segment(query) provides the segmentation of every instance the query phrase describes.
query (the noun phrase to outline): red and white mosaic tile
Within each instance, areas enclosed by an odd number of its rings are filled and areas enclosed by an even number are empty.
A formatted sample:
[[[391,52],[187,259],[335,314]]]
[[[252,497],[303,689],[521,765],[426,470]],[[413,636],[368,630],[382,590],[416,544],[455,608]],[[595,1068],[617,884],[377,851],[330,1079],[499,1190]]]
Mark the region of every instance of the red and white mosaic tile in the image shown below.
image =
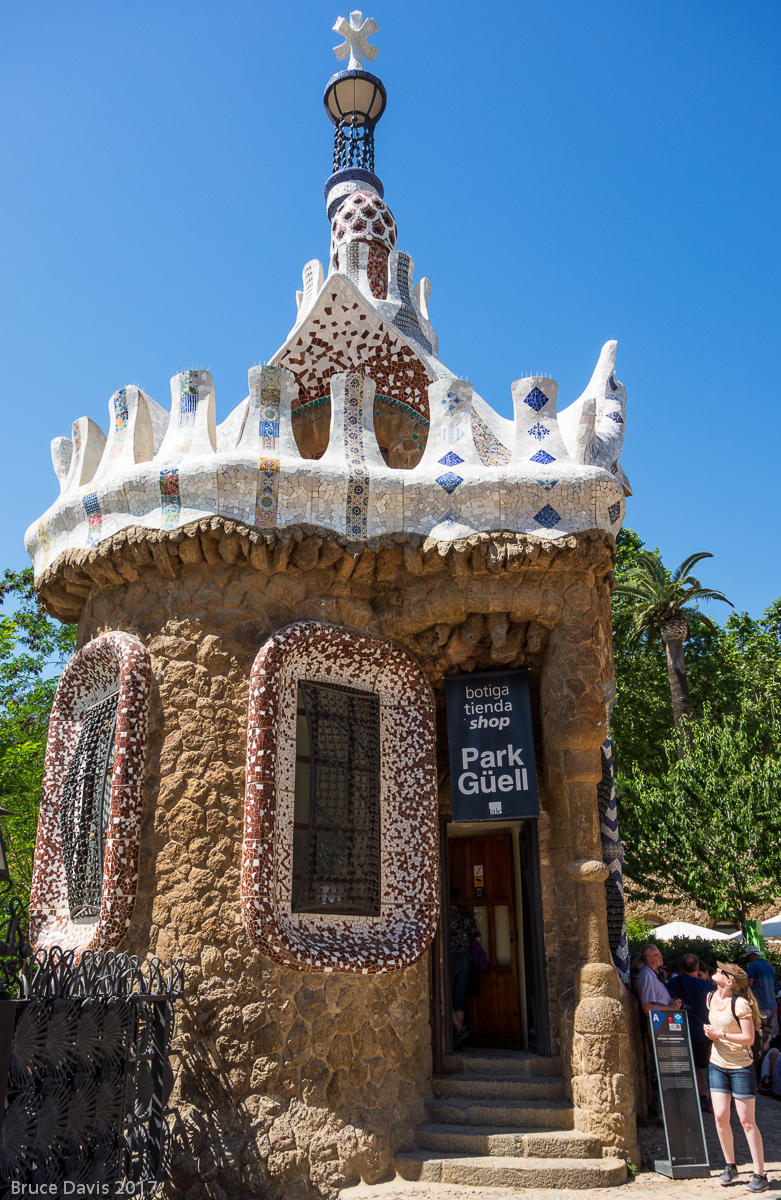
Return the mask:
[[[263,646],[254,663],[250,684],[244,838],[242,868],[242,909],[245,926],[257,946],[273,960],[298,969],[367,974],[408,967],[419,959],[432,941],[439,913],[438,884],[439,842],[434,701],[428,682],[412,659],[402,650],[359,631],[312,622],[296,622],[277,631]],[[378,694],[380,702],[381,800],[381,910],[379,918],[292,912],[292,875],[297,692],[298,679],[346,685]]]
[[[397,230],[395,219],[389,208],[376,193],[360,189],[352,193],[340,206],[332,221],[331,260],[335,261],[339,246],[347,242],[360,241],[379,244],[389,250],[396,248]]]
[[[59,682],[52,709],[46,753],[42,797],[36,843],[30,907],[30,938],[35,949],[57,946],[78,951],[114,948],[122,941],[130,921],[138,880],[138,856],[151,668],[148,652],[138,639],[125,633],[104,633],[87,644],[69,661]],[[80,736],[85,710],[118,689],[118,701],[115,745],[100,914],[94,922],[74,922],[71,917],[62,842],[60,807],[63,785]]]
[[[292,371],[300,390],[295,408],[318,401],[329,394],[331,376],[342,371],[356,371],[371,364],[371,374],[378,393],[408,406],[428,420],[428,386],[434,377],[421,358],[405,341],[390,324],[382,321],[361,296],[350,292],[335,282],[332,293],[322,300],[301,329],[296,331],[271,361]]]

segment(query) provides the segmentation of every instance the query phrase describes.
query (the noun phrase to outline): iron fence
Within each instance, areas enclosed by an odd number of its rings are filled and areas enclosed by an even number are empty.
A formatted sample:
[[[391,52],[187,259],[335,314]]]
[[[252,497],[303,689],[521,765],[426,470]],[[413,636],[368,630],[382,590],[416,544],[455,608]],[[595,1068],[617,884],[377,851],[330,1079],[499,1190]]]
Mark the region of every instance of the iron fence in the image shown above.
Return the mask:
[[[0,1190],[21,1195],[33,1185],[54,1185],[58,1193],[112,1195],[124,1184],[128,1193],[152,1195],[166,1176],[169,1146],[167,1103],[173,1081],[168,1057],[174,1028],[174,1002],[183,992],[183,960],[165,968],[156,958],[145,962],[125,953],[87,951],[78,956],[55,947],[34,953],[24,939],[24,909],[12,900],[0,939]]]

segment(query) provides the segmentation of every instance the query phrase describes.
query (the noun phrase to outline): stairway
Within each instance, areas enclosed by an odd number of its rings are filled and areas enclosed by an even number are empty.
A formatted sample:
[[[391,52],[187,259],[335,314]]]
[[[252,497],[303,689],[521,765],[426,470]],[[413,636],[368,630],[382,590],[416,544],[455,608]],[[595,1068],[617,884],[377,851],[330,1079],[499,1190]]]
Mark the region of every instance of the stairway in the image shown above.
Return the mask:
[[[616,1185],[627,1180],[626,1164],[621,1158],[603,1157],[599,1138],[573,1130],[573,1109],[566,1099],[559,1058],[542,1058],[527,1052],[493,1051],[468,1051],[444,1058],[442,1076],[433,1080],[434,1098],[427,1103],[430,1120],[415,1131],[416,1149],[395,1156],[395,1170],[404,1180],[477,1186],[583,1188]]]

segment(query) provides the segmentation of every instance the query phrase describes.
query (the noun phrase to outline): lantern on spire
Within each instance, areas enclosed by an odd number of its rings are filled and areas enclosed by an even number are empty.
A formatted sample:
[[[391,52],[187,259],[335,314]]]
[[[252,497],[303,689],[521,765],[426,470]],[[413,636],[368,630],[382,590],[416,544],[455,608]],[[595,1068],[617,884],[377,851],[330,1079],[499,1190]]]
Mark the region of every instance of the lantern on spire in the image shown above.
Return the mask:
[[[368,43],[368,37],[377,32],[379,27],[372,17],[364,19],[362,11],[350,12],[349,21],[341,16],[332,28],[345,39],[333,49],[339,61],[348,59],[348,66],[331,77],[325,89],[324,106],[334,126],[333,174],[327,180],[324,191],[329,221],[349,194],[358,189],[367,190],[382,198],[384,191],[381,181],[374,172],[374,129],[386,107],[386,92],[381,80],[363,68],[363,57],[373,62],[378,48]]]

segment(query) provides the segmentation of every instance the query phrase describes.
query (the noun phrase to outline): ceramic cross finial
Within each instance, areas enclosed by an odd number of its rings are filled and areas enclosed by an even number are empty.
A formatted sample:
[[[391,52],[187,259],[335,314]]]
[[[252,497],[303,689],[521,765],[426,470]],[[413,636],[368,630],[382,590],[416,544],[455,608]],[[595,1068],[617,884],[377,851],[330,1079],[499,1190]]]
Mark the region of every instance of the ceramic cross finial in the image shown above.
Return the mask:
[[[363,56],[372,63],[379,49],[367,42],[368,37],[378,31],[379,27],[373,18],[364,19],[361,11],[357,10],[350,13],[349,22],[343,17],[339,17],[332,29],[346,40],[334,48],[334,52],[340,61],[349,56],[347,70],[361,70]]]

